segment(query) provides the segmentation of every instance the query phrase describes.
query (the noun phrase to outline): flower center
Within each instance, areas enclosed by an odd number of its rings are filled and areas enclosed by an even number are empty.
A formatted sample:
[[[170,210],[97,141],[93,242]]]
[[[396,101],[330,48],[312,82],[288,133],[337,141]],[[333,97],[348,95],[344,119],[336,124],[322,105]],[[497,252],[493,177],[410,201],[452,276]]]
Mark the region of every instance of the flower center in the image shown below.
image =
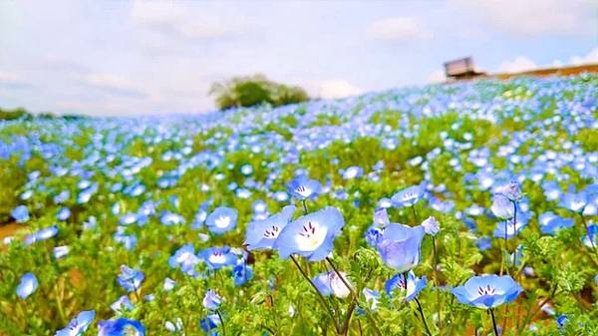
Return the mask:
[[[478,288],[478,294],[481,295],[492,295],[496,293],[496,289],[492,287],[489,285],[485,286],[482,286]]]
[[[296,241],[299,250],[304,251],[312,251],[318,248],[324,241],[326,237],[327,229],[316,222],[311,222],[311,221],[304,225],[296,237]]]
[[[226,261],[226,257],[220,252],[215,252],[208,258],[211,264],[220,264],[225,262]]]
[[[272,227],[265,230],[263,236],[267,239],[273,239],[277,238],[280,233],[280,230],[278,226],[273,225]]]
[[[231,218],[226,216],[222,216],[215,220],[215,225],[219,228],[224,228],[228,227],[231,221]]]

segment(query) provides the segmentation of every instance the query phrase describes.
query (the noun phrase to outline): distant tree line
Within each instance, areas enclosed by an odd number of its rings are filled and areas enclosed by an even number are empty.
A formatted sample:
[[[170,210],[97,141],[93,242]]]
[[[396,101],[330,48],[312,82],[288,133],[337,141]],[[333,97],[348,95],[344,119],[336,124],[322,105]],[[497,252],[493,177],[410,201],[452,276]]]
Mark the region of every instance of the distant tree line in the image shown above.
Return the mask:
[[[215,102],[217,107],[222,110],[238,107],[248,107],[266,104],[274,106],[279,106],[303,102],[309,100],[309,96],[303,88],[296,86],[291,86],[271,81],[264,76],[258,75],[234,77],[229,80],[212,84],[209,94],[215,96]]]
[[[67,114],[58,116],[49,112],[45,112],[34,114],[21,107],[10,109],[0,108],[0,120],[22,120],[45,119],[51,119],[60,118],[70,120],[86,118],[80,115]]]

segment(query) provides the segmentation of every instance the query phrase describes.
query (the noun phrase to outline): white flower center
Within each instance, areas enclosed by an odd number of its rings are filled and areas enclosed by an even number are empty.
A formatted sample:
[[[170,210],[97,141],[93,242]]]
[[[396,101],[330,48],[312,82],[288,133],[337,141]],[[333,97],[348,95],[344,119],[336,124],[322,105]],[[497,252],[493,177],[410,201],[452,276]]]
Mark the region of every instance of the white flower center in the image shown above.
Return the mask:
[[[210,263],[215,264],[221,264],[225,262],[226,260],[226,259],[225,255],[219,252],[213,252],[208,259]]]
[[[297,193],[304,197],[307,197],[311,195],[312,191],[311,189],[306,187],[302,185],[301,185],[297,187],[296,190]]]
[[[231,219],[230,217],[226,216],[221,216],[215,220],[215,223],[216,227],[221,228],[226,228],[230,225]]]
[[[324,241],[326,237],[327,232],[327,228],[320,225],[316,222],[309,222],[304,225],[302,229],[296,237],[296,241],[299,251],[313,251],[317,249]]]

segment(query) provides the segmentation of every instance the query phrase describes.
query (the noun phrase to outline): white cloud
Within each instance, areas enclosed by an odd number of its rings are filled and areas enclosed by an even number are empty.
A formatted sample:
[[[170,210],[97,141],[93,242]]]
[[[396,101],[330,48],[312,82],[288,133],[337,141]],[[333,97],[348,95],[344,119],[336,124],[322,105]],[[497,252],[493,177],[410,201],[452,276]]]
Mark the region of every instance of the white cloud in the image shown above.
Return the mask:
[[[369,36],[376,39],[392,41],[416,39],[424,39],[432,37],[432,34],[423,28],[414,18],[408,17],[394,17],[377,20],[370,25],[368,32]]]
[[[569,62],[573,65],[594,64],[598,64],[598,47],[596,47],[587,54],[588,55],[582,56],[573,56]]]
[[[446,81],[446,79],[445,72],[442,70],[436,70],[429,74],[429,75],[427,79],[427,82],[432,84],[441,83],[445,81]]]
[[[533,61],[526,57],[520,56],[512,60],[501,63],[498,69],[498,72],[503,73],[515,73],[529,70],[533,70],[538,68],[537,64]]]
[[[315,91],[316,96],[327,99],[343,98],[346,97],[358,95],[364,92],[362,89],[352,84],[345,80],[335,79],[337,80],[325,80],[320,82],[316,84]]]
[[[156,31],[164,33],[169,35],[174,34],[185,38],[196,39],[211,39],[227,37],[238,34],[246,30],[244,19],[240,17],[231,15],[227,17],[218,16],[196,8],[192,7],[193,3],[188,3],[184,4],[178,3],[159,1],[135,1],[131,10],[131,16],[137,23],[147,26]]]
[[[14,73],[0,71],[0,87],[12,89],[19,89],[32,87],[33,85],[22,79],[21,77]]]
[[[596,32],[596,21],[598,17],[598,2],[591,0],[571,0],[567,1],[557,0],[528,0],[524,1],[516,0],[454,0],[453,3],[463,9],[481,17],[484,21],[492,25],[495,29],[517,35],[535,35],[547,33],[564,34],[591,34]]]
[[[87,75],[84,79],[84,83],[89,86],[103,90],[113,94],[136,97],[146,96],[145,95],[144,91],[132,81],[126,78],[117,75],[105,73],[94,73]]]

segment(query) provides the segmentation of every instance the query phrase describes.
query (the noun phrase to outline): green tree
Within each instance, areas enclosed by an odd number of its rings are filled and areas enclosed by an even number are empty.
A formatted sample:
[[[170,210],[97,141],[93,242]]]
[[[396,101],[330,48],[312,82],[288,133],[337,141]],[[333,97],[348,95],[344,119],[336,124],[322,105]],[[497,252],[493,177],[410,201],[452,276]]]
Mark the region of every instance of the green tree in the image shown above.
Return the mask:
[[[237,107],[248,107],[266,104],[277,106],[302,102],[310,99],[305,90],[296,86],[290,86],[268,80],[265,76],[261,75],[236,77],[224,82],[219,82],[212,84],[210,91],[211,95],[215,96],[215,102],[219,109],[225,109]]]

